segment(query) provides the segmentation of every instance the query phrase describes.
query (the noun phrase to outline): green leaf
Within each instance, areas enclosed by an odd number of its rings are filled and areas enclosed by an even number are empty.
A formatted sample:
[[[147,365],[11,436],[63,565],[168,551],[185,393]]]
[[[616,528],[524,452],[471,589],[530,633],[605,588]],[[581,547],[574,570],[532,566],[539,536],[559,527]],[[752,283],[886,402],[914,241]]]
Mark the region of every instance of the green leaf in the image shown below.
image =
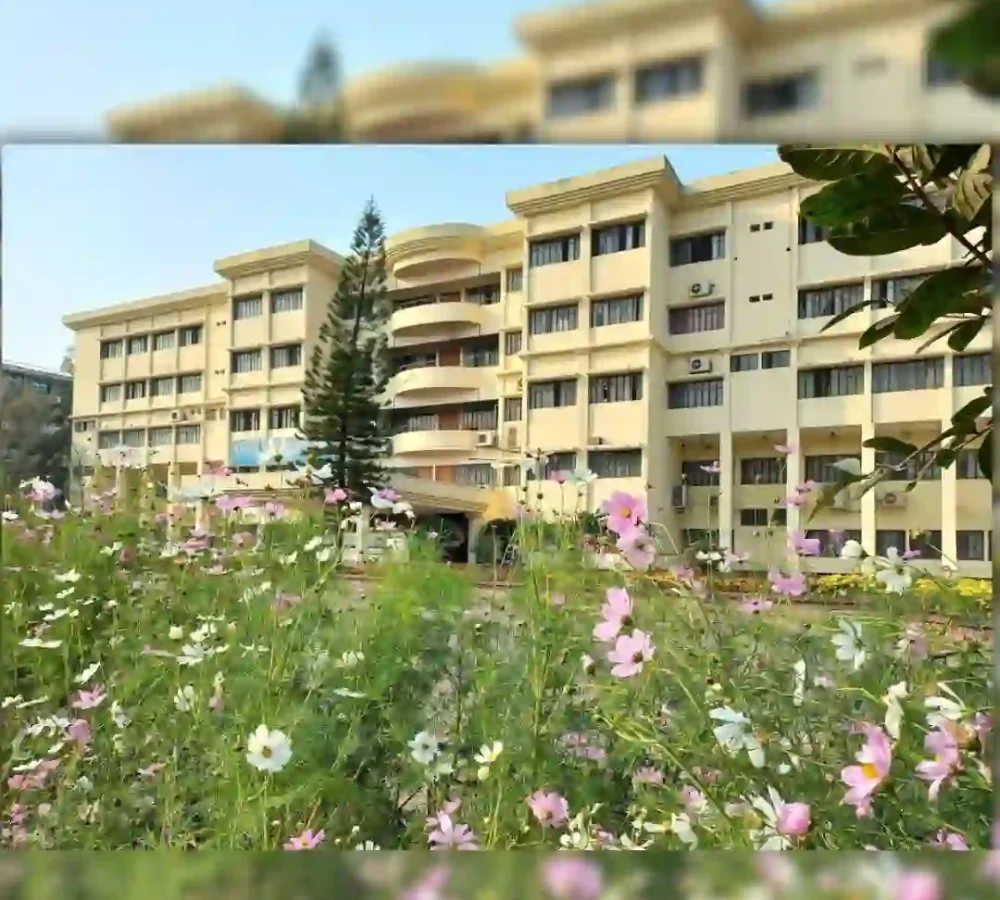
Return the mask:
[[[792,144],[777,147],[779,158],[790,166],[798,174],[811,180],[822,181],[833,181],[883,169],[895,171],[884,147],[864,145],[828,147]]]
[[[983,303],[975,298],[978,293],[987,283],[986,273],[979,266],[965,266],[946,269],[929,275],[911,292],[899,306],[899,317],[893,332],[896,338],[906,340],[921,336],[939,318],[957,313],[980,311]]]
[[[974,90],[989,98],[1000,98],[1000,58],[996,49],[1000,44],[1000,5],[994,0],[975,0],[963,15],[952,19],[931,35],[930,50],[931,55],[953,67]]]
[[[933,245],[946,236],[948,232],[944,219],[937,211],[904,204],[874,210],[869,216],[849,224],[830,228],[826,241],[834,248],[845,255],[864,256],[880,256],[903,251],[919,245]]]
[[[956,212],[965,219],[971,221],[977,217],[981,209],[990,201],[993,185],[993,177],[989,169],[991,150],[990,145],[982,145],[970,162],[957,179],[952,200],[952,204]]]
[[[977,457],[979,468],[988,479],[992,480],[993,462],[992,439],[992,428],[986,435],[978,451]]]
[[[908,457],[917,452],[917,446],[893,437],[885,436],[881,436],[872,438],[863,442],[861,446],[874,449],[881,452],[895,453]]]
[[[892,336],[893,330],[898,314],[894,314],[881,321],[877,322],[869,327],[861,336],[859,340],[859,349],[863,349],[876,343],[884,338]]]
[[[964,351],[980,332],[986,321],[982,318],[976,319],[961,323],[955,326],[948,340],[948,344],[951,349],[957,352]]]
[[[983,395],[974,398],[953,414],[952,419],[953,424],[965,421],[973,422],[991,408],[992,404],[992,391],[987,391]]]
[[[804,216],[817,225],[829,228],[851,224],[863,219],[889,205],[900,204],[906,196],[906,188],[897,178],[894,170],[882,169],[875,172],[867,172],[841,179],[825,186],[821,190],[802,201],[801,211]]]
[[[826,331],[842,321],[853,315],[863,309],[872,306],[875,301],[871,300],[866,300],[835,315],[821,328],[820,332]]]
[[[941,151],[929,176],[930,181],[944,178],[965,167],[980,148],[980,145],[970,144],[968,145],[946,145],[937,149]]]

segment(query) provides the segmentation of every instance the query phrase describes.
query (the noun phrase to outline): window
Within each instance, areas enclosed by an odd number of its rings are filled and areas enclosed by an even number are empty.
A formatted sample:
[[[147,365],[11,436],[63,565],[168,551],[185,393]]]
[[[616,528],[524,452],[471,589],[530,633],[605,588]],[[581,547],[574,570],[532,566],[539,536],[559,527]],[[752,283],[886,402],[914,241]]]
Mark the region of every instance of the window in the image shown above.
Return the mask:
[[[740,372],[756,370],[759,368],[759,354],[755,353],[746,353],[742,354],[735,354],[730,357],[730,372]]]
[[[872,300],[874,309],[881,309],[890,306],[899,306],[931,273],[920,274],[878,279],[872,281]]]
[[[179,343],[181,347],[196,345],[200,344],[202,339],[202,326],[198,325],[180,327],[179,334]]]
[[[645,243],[645,220],[639,220],[634,222],[618,224],[594,228],[591,235],[592,249],[592,256],[606,255],[644,247]]]
[[[876,465],[892,470],[888,475],[887,480],[900,481],[914,481],[923,467],[933,458],[934,453],[927,453],[906,462],[905,454],[879,451],[875,455]],[[935,463],[928,466],[919,479],[924,481],[941,480],[941,467]]]
[[[176,442],[180,445],[185,444],[187,445],[200,443],[201,438],[200,433],[200,424],[178,426],[176,430]]]
[[[146,442],[146,436],[145,429],[125,429],[122,433],[122,445],[127,447],[138,448],[145,446]]]
[[[148,352],[149,344],[147,335],[128,338],[126,344],[126,351],[128,355],[140,354]]]
[[[153,335],[153,351],[159,351],[168,350],[174,348],[175,344],[176,334],[174,331],[166,331],[157,333]]]
[[[573,472],[576,468],[576,454],[573,452],[556,452],[548,455],[544,469],[544,478],[550,478],[555,474],[559,472]]]
[[[775,351],[762,351],[761,356],[761,369],[771,369],[787,367],[790,365],[790,350],[777,350]]]
[[[237,351],[232,353],[232,370],[234,374],[239,374],[260,371],[262,368],[262,355],[260,349],[245,351]]]
[[[495,477],[495,473],[491,464],[466,464],[454,466],[455,483],[474,486],[493,486]]]
[[[599,451],[591,451],[588,455],[588,468],[597,476],[603,478],[619,478],[642,477],[642,451],[638,449]]]
[[[699,56],[644,65],[636,70],[634,78],[634,102],[638,105],[694,94],[701,91],[703,84],[703,60]]]
[[[803,319],[838,315],[862,303],[864,298],[864,286],[862,282],[841,285],[806,289],[798,291],[798,318]]]
[[[953,85],[961,83],[960,75],[953,66],[948,63],[933,57],[928,54],[925,58],[924,69],[924,80],[927,87],[937,87]]]
[[[721,406],[723,402],[723,378],[714,378],[713,379],[668,383],[668,408],[674,409],[695,408]]]
[[[432,305],[436,302],[434,296],[426,295],[397,301],[395,305],[396,311],[419,307],[425,305]],[[456,302],[461,296],[456,293],[442,295],[441,302]]]
[[[283,368],[302,365],[302,348],[301,344],[291,344],[270,348],[270,364],[271,368]]]
[[[500,302],[500,284],[495,284],[471,288],[466,291],[466,298],[467,302],[482,305],[493,305]]]
[[[496,430],[498,426],[498,411],[496,405],[484,408],[464,409],[461,412],[461,429],[466,430],[484,431],[491,430]]]
[[[725,302],[717,302],[705,305],[672,308],[668,312],[668,329],[671,334],[685,334],[703,332],[723,329],[725,325]]]
[[[146,397],[147,385],[146,381],[130,381],[125,383],[125,392],[126,400],[142,399]]]
[[[783,461],[779,458],[764,457],[766,458],[745,458],[741,460],[740,470],[741,478],[741,484],[745,485],[762,484],[785,484],[785,475]]]
[[[529,409],[537,409],[572,406],[576,404],[577,396],[577,381],[573,379],[544,382],[539,382],[529,385]]]
[[[780,506],[773,508],[771,516],[771,524],[784,527],[788,525],[787,518],[788,511],[787,507]]]
[[[494,339],[487,343],[469,345],[463,348],[463,365],[471,367],[486,367],[499,365],[499,343]]]
[[[978,385],[986,385],[992,382],[991,356],[989,353],[979,353],[954,357],[954,383],[955,387]]]
[[[398,431],[407,432],[435,431],[439,430],[439,416],[433,413],[425,414],[412,414],[407,416]]]
[[[521,483],[521,468],[517,465],[509,465],[503,467],[503,486],[519,486]]]
[[[528,319],[529,333],[533,335],[547,333],[563,332],[574,330],[578,327],[578,304],[575,303],[530,310]]]
[[[915,553],[917,558],[927,560],[941,560],[942,531],[938,530],[925,530],[917,533],[911,533],[909,543],[909,550]]]
[[[716,468],[714,460],[707,459],[705,460],[689,460],[681,462],[681,473],[683,481],[688,485],[694,487],[708,487],[719,486],[720,473],[713,470]]]
[[[964,449],[960,451],[955,463],[956,467],[956,477],[963,480],[980,479],[985,477],[979,466],[978,459],[978,450],[974,449]]]
[[[172,445],[174,440],[172,427],[155,427],[148,430],[148,443],[150,447]]]
[[[597,76],[551,84],[548,89],[547,116],[551,119],[564,118],[613,109],[616,101],[616,87],[615,78],[611,75]]]
[[[393,371],[398,372],[416,368],[429,367],[435,367],[438,363],[437,351],[424,352],[426,353],[404,354],[396,357],[393,363]]]
[[[590,306],[590,324],[591,328],[641,321],[643,316],[643,294],[638,294],[630,296],[592,300]]]
[[[120,339],[116,340],[100,341],[100,359],[120,358],[123,354],[123,350],[124,342]]]
[[[202,375],[198,373],[182,375],[178,377],[177,384],[178,393],[186,393],[197,392],[202,389]]]
[[[505,274],[506,280],[506,292],[511,293],[521,292],[523,289],[523,268],[518,267],[507,270]]]
[[[798,219],[798,244],[803,245],[812,243],[823,242],[827,239],[828,229],[824,227],[816,225],[804,216],[800,215]]]
[[[232,410],[230,413],[230,428],[232,432],[242,432],[259,431],[260,427],[260,411],[257,409],[248,409],[244,410]]]
[[[818,455],[806,456],[804,461],[805,479],[811,481],[819,483],[833,483],[842,479],[844,473],[835,468],[835,464],[846,459],[856,460],[860,465],[860,455],[854,454],[844,454],[842,455]]]
[[[100,386],[100,403],[119,402],[122,397],[122,384],[109,384]]]
[[[798,399],[804,399],[859,395],[864,392],[864,365],[847,365],[849,366],[831,367],[802,370],[798,371]]]
[[[843,546],[849,539],[861,543],[861,531],[856,529],[837,530],[823,529],[810,529],[805,532],[805,538],[819,541],[819,556],[826,557],[838,557]]]
[[[589,380],[589,404],[623,402],[641,400],[643,391],[643,376],[641,372],[614,375],[598,376],[591,376]]]
[[[271,298],[270,307],[273,314],[302,310],[303,306],[303,291],[302,287],[271,292]]]
[[[675,267],[689,264],[712,261],[725,258],[726,252],[725,230],[672,239],[670,243],[670,265]]]
[[[505,397],[504,404],[504,417],[505,421],[520,421],[522,417],[522,397]]]
[[[906,531],[899,529],[888,530],[880,529],[876,531],[876,554],[879,556],[886,556],[890,548],[895,548],[901,556],[906,551]]]
[[[916,359],[903,362],[877,363],[872,366],[872,392],[879,393],[934,389],[942,387],[944,378],[944,358],[938,357],[926,359]]]
[[[505,355],[510,356],[520,353],[523,341],[523,333],[519,331],[505,333]]]
[[[121,445],[121,434],[117,431],[103,431],[98,433],[98,449],[103,450],[116,448]]]
[[[799,111],[815,106],[819,100],[819,88],[818,75],[814,70],[788,75],[757,80],[746,83],[743,87],[743,106],[745,117],[750,118]]]
[[[290,405],[286,406],[272,407],[269,411],[269,429],[290,429],[297,428],[299,424],[301,410],[299,405]]]
[[[78,420],[74,422],[74,432],[79,433],[84,433],[94,429],[96,423],[92,420]]]
[[[719,531],[716,529],[709,530],[697,528],[687,528],[682,530],[682,540],[685,545],[690,547],[696,545],[710,547],[717,547],[719,542]]]
[[[740,525],[746,527],[767,527],[769,518],[767,509],[763,508],[745,508],[740,510]]]
[[[965,530],[956,531],[957,555],[957,560],[982,560],[986,558],[986,546],[985,535],[983,531]]]
[[[233,316],[234,320],[240,320],[255,317],[262,315],[263,309],[262,298],[259,294],[255,296],[240,298],[235,298],[233,302]]]
[[[530,242],[529,247],[529,266],[533,268],[548,265],[578,260],[580,253],[580,237],[578,233],[565,236]]]

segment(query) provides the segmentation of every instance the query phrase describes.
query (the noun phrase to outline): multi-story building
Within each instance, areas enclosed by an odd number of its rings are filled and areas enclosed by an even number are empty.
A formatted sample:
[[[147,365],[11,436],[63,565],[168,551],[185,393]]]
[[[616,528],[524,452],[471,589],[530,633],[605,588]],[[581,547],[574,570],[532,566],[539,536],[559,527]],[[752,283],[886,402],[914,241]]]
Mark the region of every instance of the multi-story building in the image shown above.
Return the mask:
[[[829,482],[833,463],[852,456],[869,472],[881,460],[862,442],[881,434],[917,443],[934,435],[991,380],[991,335],[984,333],[961,355],[941,343],[919,355],[913,343],[887,340],[860,351],[857,338],[930,272],[959,263],[963,251],[954,240],[873,258],[843,256],[799,215],[800,202],[818,187],[778,164],[682,184],[663,157],[510,192],[506,199],[514,218],[496,225],[440,224],[395,234],[387,244],[393,312],[390,323],[394,373],[387,390],[394,428],[392,466],[422,503],[478,516],[499,495],[555,510],[574,506],[577,490],[544,475],[586,467],[597,475],[581,500],[591,510],[617,489],[643,495],[667,547],[713,534],[720,544],[764,558],[783,551],[785,529],[814,532],[827,547],[831,529],[860,540],[870,552],[909,548],[932,560],[941,552],[971,573],[989,575],[992,535],[990,495],[970,451],[949,469],[929,469],[911,492],[892,482],[815,515],[779,503],[803,481]],[[66,318],[77,333],[76,428],[99,448],[148,446],[178,485],[215,460],[243,467],[240,477],[257,486],[276,478],[241,440],[292,436],[310,336],[331,294],[340,258],[309,241],[218,261],[216,286]],[[824,332],[832,315],[870,299],[873,304]],[[537,450],[547,455],[544,473],[529,460]]]
[[[0,378],[19,388],[29,388],[43,394],[51,396],[69,408],[72,392],[72,376],[66,373],[13,362],[3,361],[0,365]]]
[[[448,63],[397,67],[347,82],[336,104],[348,141],[458,142],[610,140],[762,141],[843,139],[843,135],[880,140],[980,140],[1000,135],[1000,104],[978,97],[927,51],[932,30],[964,7],[954,0],[791,0],[761,9],[751,0],[599,0],[526,16],[513,24],[525,52],[521,58],[490,65]],[[290,113],[240,88],[221,88],[112,111],[107,123],[114,138],[131,141],[277,141],[286,133]]]

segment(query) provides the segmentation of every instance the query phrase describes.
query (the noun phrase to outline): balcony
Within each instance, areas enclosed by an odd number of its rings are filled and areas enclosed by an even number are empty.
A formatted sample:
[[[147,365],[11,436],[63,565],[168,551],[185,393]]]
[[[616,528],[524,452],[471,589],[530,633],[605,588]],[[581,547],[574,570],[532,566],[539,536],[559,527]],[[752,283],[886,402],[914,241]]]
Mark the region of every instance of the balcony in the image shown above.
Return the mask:
[[[403,407],[449,402],[459,403],[477,400],[495,399],[499,390],[494,368],[486,368],[462,366],[424,366],[401,371],[391,378],[387,386],[387,394],[392,397],[394,406]]]
[[[473,430],[427,430],[403,432],[393,436],[393,455],[397,456],[411,454],[434,453],[470,453],[476,450],[478,432]]]
[[[451,223],[411,229],[395,235],[387,241],[387,263],[393,275],[399,279],[413,279],[424,278],[432,274],[441,279],[472,267],[476,268],[476,275],[484,259],[483,239],[486,232],[481,226],[461,223]]]
[[[480,329],[486,324],[488,309],[476,303],[462,302],[434,302],[398,310],[391,315],[390,326],[393,339],[443,340],[464,336],[465,329]]]

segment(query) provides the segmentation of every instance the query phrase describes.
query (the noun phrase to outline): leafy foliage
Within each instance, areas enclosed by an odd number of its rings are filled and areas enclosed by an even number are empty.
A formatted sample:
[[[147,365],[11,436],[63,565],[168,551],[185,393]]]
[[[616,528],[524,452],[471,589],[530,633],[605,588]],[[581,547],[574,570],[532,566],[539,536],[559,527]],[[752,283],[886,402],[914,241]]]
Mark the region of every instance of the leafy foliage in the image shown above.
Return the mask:
[[[16,490],[20,482],[42,475],[58,487],[65,489],[68,478],[71,433],[66,408],[56,397],[42,393],[28,386],[22,386],[5,377],[0,376],[0,488],[6,493]]]
[[[994,0],[973,0],[966,8],[962,15],[938,28],[931,38],[931,51],[933,56],[950,66],[974,90],[988,98],[1000,98],[1000,56],[996,50],[1000,45],[1000,5]]]

